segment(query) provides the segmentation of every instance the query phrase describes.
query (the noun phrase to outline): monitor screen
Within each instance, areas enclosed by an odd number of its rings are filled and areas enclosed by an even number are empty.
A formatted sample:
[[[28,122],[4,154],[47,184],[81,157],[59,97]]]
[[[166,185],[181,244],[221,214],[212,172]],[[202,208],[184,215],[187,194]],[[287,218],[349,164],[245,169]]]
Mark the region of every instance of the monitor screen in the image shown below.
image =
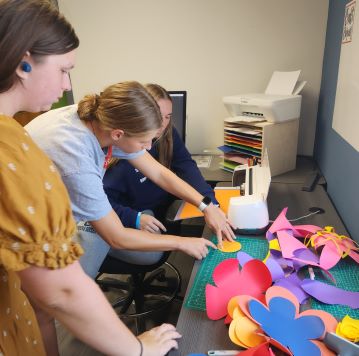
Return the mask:
[[[183,141],[184,142],[185,142],[186,130],[186,104],[187,92],[185,91],[168,91],[169,95],[171,96],[173,107],[172,111],[172,115],[173,125],[174,125]]]

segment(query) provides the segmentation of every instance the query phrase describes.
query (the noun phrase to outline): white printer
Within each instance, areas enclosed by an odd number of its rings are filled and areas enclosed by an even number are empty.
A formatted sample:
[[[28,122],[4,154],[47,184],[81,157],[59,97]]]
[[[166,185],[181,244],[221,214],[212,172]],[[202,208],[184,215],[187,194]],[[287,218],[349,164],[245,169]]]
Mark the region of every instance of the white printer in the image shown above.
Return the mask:
[[[297,80],[301,71],[289,72],[279,72],[275,71],[266,89],[265,93],[253,94],[245,94],[223,97],[223,102],[229,113],[232,116],[231,121],[257,121],[280,122],[296,119],[300,117],[301,97],[299,93],[307,82]]]
[[[250,118],[256,119],[262,119],[269,122],[281,122],[298,118],[300,117],[301,95],[278,95],[256,94],[243,94],[245,95],[229,96],[223,98],[223,102],[229,113],[233,118],[240,117],[237,119],[243,119],[242,121],[250,121]],[[248,120],[244,119],[248,117]]]

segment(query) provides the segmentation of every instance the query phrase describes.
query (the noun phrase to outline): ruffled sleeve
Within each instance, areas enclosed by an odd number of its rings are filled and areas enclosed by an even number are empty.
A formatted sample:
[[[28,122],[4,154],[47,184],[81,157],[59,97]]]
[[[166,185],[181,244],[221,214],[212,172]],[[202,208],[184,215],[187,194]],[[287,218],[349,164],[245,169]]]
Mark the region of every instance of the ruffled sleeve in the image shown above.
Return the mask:
[[[51,268],[60,268],[72,263],[80,257],[83,252],[81,246],[71,241],[76,231],[76,226],[72,215],[69,197],[55,166],[31,139],[24,129],[14,119],[0,116],[0,230],[0,264],[7,270],[17,271],[32,265]]]

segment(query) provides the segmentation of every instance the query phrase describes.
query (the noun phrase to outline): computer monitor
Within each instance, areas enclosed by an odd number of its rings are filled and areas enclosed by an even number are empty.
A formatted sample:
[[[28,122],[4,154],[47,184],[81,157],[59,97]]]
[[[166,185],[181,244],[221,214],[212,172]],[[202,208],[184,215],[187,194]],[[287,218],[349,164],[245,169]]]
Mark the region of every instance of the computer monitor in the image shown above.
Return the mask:
[[[172,116],[173,124],[177,130],[183,142],[185,142],[186,130],[186,106],[187,92],[185,91],[168,91],[173,103]]]

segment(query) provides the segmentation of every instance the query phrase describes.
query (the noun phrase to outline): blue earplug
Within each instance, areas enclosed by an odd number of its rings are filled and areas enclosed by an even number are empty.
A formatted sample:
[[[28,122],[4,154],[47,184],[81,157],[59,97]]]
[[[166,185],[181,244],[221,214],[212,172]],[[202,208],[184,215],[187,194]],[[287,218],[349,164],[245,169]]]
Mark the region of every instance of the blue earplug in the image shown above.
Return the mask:
[[[21,68],[23,71],[28,73],[31,72],[32,68],[30,64],[29,63],[24,61],[25,62],[21,62]]]

